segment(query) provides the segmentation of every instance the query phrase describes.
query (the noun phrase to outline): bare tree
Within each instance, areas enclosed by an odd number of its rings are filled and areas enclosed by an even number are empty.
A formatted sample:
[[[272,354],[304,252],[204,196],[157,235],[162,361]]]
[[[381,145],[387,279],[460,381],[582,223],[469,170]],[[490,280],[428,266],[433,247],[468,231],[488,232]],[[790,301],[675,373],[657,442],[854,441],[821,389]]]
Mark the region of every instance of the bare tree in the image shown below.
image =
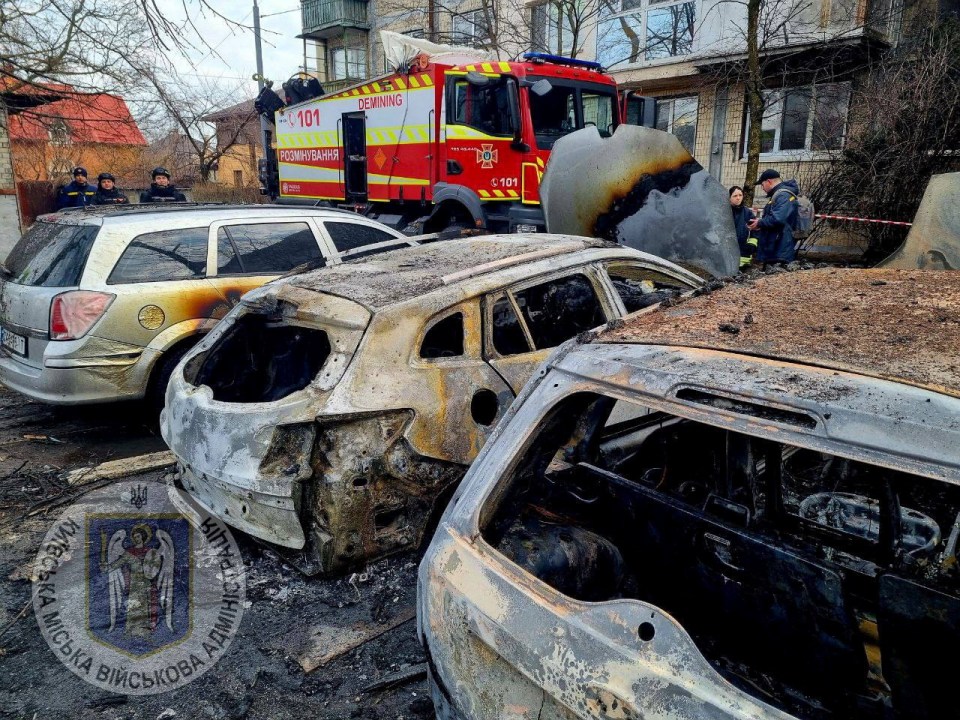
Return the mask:
[[[77,90],[115,90],[129,83],[138,63],[151,53],[184,54],[193,48],[209,48],[199,23],[213,15],[236,27],[243,27],[213,8],[209,0],[177,0],[163,3],[163,11],[158,0],[0,0],[0,81],[7,92],[19,85],[57,83],[67,83]],[[185,20],[176,23],[170,19],[170,12],[175,3],[182,9]]]
[[[176,174],[181,178],[188,174],[186,169],[193,168],[199,182],[207,182],[220,159],[238,144],[247,142],[251,128],[257,130],[259,121],[251,103],[249,112],[237,117],[237,122],[221,123],[219,128],[204,118],[237,103],[237,98],[243,95],[242,86],[228,87],[219,82],[182,82],[171,66],[162,70],[141,68],[142,77],[149,87],[149,96],[139,101],[153,109],[150,113],[140,113],[151,117],[152,121],[145,130],[150,136],[163,140],[159,144]]]
[[[810,194],[819,206],[839,213],[908,222],[913,219],[930,177],[935,174],[960,170],[960,28],[960,21],[926,18],[916,20],[897,46],[873,66],[854,90],[851,115],[843,151],[835,154],[828,168],[809,189]],[[883,258],[898,246],[907,231],[901,226],[863,224],[857,228],[870,254]]]
[[[810,0],[722,0],[712,8],[717,12],[733,9],[741,18],[735,24],[732,42],[745,50],[743,57],[715,64],[713,81],[742,85],[747,113],[744,155],[747,161],[743,183],[746,203],[753,203],[754,183],[760,168],[760,154],[769,151],[770,138],[764,136],[764,122],[774,112],[780,118],[783,134],[792,126],[805,130],[810,116],[814,123],[813,133],[816,138],[842,140],[850,90],[842,97],[834,97],[836,90],[825,87],[822,92],[817,88],[822,84],[849,82],[866,69],[872,59],[869,53],[859,56],[847,40],[884,27],[893,20],[896,4],[871,3],[863,7],[840,5],[834,7]],[[838,117],[830,118],[833,99],[841,110]],[[730,54],[732,47],[717,47],[717,55]],[[824,146],[817,149],[826,152],[836,148]],[[792,86],[789,94],[783,89]]]

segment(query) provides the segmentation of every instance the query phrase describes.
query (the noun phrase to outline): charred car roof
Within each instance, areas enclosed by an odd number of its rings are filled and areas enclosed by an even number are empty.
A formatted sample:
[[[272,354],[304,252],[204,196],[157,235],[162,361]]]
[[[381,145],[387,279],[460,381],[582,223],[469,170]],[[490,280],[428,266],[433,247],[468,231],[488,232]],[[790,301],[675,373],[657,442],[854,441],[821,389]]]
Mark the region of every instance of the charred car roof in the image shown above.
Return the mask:
[[[960,273],[952,271],[927,271],[829,269],[778,274],[744,282],[732,283],[716,291],[700,294],[631,318],[596,335],[595,342],[669,345],[718,350],[817,366],[905,383],[960,398]]]
[[[371,308],[382,308],[409,300],[458,281],[534,261],[562,255],[589,248],[627,249],[614,243],[598,240],[557,235],[539,234],[521,237],[493,235],[475,238],[449,240],[413,247],[406,247],[374,256],[293,276],[280,281],[307,289],[345,297]]]

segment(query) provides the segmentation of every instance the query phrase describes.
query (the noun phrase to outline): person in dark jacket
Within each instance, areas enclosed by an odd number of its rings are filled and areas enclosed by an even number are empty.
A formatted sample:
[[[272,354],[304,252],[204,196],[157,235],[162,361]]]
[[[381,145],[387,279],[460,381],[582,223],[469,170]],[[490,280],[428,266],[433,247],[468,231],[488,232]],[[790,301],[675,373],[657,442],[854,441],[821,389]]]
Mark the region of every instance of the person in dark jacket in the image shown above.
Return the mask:
[[[72,172],[73,180],[62,188],[58,194],[56,210],[73,207],[83,207],[94,204],[94,199],[96,192],[95,187],[87,182],[87,170],[82,167],[75,167]]]
[[[115,187],[115,179],[113,175],[109,173],[99,173],[98,180],[97,190],[94,201],[96,205],[125,204],[129,203],[129,200],[125,194]]]
[[[156,167],[152,172],[152,182],[149,189],[141,193],[140,200],[141,203],[157,202],[185,202],[186,198],[184,194],[177,190],[171,182],[171,177],[169,171],[162,167]]]
[[[757,231],[758,239],[757,261],[765,266],[769,264],[783,264],[791,262],[796,259],[796,249],[793,237],[793,229],[797,221],[799,206],[798,200],[799,186],[795,179],[783,181],[778,171],[768,168],[762,172],[757,182],[768,196],[768,201],[760,217],[747,225],[750,230]]]
[[[748,223],[752,222],[756,217],[752,209],[743,205],[744,196],[742,188],[738,186],[729,187],[729,197],[737,239],[740,250],[740,266],[742,267],[749,264],[757,248],[757,242],[756,238],[751,237]]]

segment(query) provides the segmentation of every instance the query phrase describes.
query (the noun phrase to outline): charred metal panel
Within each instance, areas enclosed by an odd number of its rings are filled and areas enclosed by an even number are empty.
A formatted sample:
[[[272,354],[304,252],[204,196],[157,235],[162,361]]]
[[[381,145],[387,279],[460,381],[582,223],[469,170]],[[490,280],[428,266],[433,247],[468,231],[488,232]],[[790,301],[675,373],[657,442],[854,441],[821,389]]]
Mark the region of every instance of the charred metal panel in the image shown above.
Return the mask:
[[[309,486],[308,510],[312,546],[309,560],[315,562],[315,567],[302,567],[307,571],[327,573],[342,571],[371,558],[381,557],[419,543],[438,499],[446,488],[461,478],[466,468],[458,464],[422,457],[413,452],[403,433],[413,414],[407,411],[338,419],[319,423],[313,457],[313,479]]]
[[[553,592],[542,594],[541,585],[526,575],[491,559],[488,552],[444,528],[436,537],[421,567],[419,605],[421,631],[438,675],[462,717],[477,720],[500,718],[566,720],[573,718],[700,720],[704,718],[788,718],[785,714],[745,696],[715,673],[676,620],[646,603],[624,600],[593,604],[568,600]]]
[[[910,231],[900,248],[877,266],[899,269],[960,269],[960,173],[949,173],[933,176],[928,185]]]
[[[603,139],[594,127],[585,128],[560,139],[552,151],[541,186],[541,191],[548,231],[608,239],[721,277],[735,275],[739,266],[739,253],[727,192],[682,146],[673,134],[647,128],[621,124],[611,138]]]

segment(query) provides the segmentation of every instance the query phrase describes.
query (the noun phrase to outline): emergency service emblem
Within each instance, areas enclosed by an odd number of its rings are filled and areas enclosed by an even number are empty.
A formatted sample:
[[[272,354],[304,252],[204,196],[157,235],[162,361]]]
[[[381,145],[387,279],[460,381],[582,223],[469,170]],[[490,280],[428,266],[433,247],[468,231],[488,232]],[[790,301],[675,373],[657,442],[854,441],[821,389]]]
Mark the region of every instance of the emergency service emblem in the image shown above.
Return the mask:
[[[498,161],[498,150],[494,149],[493,144],[483,143],[485,144],[481,144],[481,148],[476,150],[477,156],[477,162],[483,170],[493,168]]]
[[[245,576],[242,558],[229,530],[176,489],[159,484],[127,482],[90,492],[64,513],[48,533],[35,562],[33,604],[40,630],[54,654],[77,676],[110,692],[140,695],[167,692],[198,678],[224,655],[239,627],[245,603]]]

